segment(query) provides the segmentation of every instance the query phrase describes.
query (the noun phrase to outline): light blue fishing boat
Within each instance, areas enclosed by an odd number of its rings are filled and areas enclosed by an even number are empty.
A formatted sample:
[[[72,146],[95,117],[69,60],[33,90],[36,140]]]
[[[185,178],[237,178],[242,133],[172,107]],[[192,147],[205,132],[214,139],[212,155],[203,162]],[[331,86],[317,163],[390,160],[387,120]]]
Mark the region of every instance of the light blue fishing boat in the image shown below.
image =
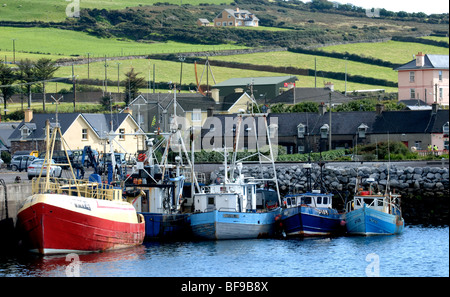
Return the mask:
[[[269,139],[270,158],[265,157],[272,163],[273,175],[272,179],[256,179],[252,177],[245,177],[241,172],[243,166],[242,162],[236,161],[236,151],[233,152],[233,159],[229,167],[231,172],[230,177],[228,175],[228,168],[226,146],[224,150],[224,178],[207,187],[203,192],[194,194],[194,211],[190,216],[192,232],[195,238],[214,240],[229,239],[243,239],[271,237],[277,233],[277,220],[281,220],[281,204],[276,173]],[[272,181],[275,185],[276,190],[262,189],[257,189],[258,181]],[[256,116],[254,115],[239,115],[238,122],[236,126],[236,135],[239,135],[240,124],[243,116]],[[239,170],[238,177],[234,178],[234,169]],[[234,148],[238,147],[238,136],[235,142]],[[266,117],[264,117],[264,123],[268,132]]]
[[[404,222],[401,211],[400,202],[400,195],[396,194],[388,193],[383,194],[379,193],[373,193],[372,184],[369,191],[359,191],[354,197],[352,201],[348,202],[346,209],[345,219],[347,228],[347,233],[351,235],[389,235],[402,233],[404,229]],[[374,182],[374,179],[367,179],[367,182]]]

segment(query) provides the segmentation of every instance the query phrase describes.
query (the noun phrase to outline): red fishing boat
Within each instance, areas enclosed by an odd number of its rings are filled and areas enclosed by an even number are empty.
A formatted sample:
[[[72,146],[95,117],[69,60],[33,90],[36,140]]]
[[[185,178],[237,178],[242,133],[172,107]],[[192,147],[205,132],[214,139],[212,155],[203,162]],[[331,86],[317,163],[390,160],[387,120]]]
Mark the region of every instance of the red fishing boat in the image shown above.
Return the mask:
[[[53,178],[48,175],[42,178],[42,173],[32,181],[32,195],[25,200],[17,215],[17,225],[21,233],[23,243],[30,251],[42,254],[49,254],[79,252],[89,252],[102,251],[133,246],[142,244],[145,234],[145,224],[143,216],[137,213],[133,206],[122,199],[122,190],[107,184],[85,180],[76,180],[72,170],[73,179],[67,179]],[[47,141],[47,154],[46,159],[48,163],[43,163],[43,168],[50,163],[53,149],[49,149],[49,144],[55,141]],[[56,131],[60,128],[56,127],[51,137],[55,137]],[[46,126],[49,132],[49,125]]]

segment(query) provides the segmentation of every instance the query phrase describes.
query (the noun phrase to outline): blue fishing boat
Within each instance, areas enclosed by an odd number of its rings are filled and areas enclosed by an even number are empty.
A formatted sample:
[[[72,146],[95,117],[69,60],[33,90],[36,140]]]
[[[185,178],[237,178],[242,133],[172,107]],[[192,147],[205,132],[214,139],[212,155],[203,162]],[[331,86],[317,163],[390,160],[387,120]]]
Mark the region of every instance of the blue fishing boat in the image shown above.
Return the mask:
[[[286,195],[283,199],[283,207],[281,221],[285,236],[326,236],[335,235],[343,231],[345,223],[341,213],[332,206],[333,194],[329,193],[321,193],[321,190],[309,190],[307,193],[295,194]],[[307,170],[309,181],[311,176],[310,174],[311,164],[305,164],[304,166]],[[318,163],[322,167],[325,163]]]
[[[270,237],[275,236],[277,232],[277,226],[276,222],[281,216],[281,204],[272,150],[270,143],[270,137],[267,137],[269,146],[270,157],[264,156],[258,151],[255,155],[259,156],[260,163],[263,158],[272,164],[273,173],[272,178],[263,178],[245,177],[241,172],[244,165],[236,158],[237,154],[236,148],[238,147],[241,123],[244,116],[250,116],[255,124],[255,117],[262,116],[266,130],[268,132],[267,119],[265,115],[249,115],[239,114],[237,122],[232,161],[229,167],[231,173],[228,177],[228,169],[226,145],[224,149],[224,177],[205,188],[205,191],[194,194],[194,211],[190,216],[192,232],[196,238],[213,240],[230,239],[244,239]],[[258,182],[263,182],[267,185],[271,181],[275,186],[275,190],[263,189],[257,189]],[[239,170],[237,178],[233,177],[235,169]]]
[[[280,208],[277,201],[266,199],[271,196],[269,190],[257,189],[256,183],[245,183],[238,180],[236,183],[218,184],[209,185],[207,192],[194,195],[194,200],[195,210],[190,216],[191,226],[193,235],[197,238],[214,240],[231,239],[240,239],[273,237],[276,233],[276,220],[280,218]]]
[[[332,207],[333,194],[316,193],[312,192],[311,193],[307,193],[292,195],[288,195],[283,198],[283,202],[285,207],[282,212],[281,222],[286,236],[324,236],[335,235],[341,232],[345,223],[342,217],[342,214]]]
[[[367,182],[371,182],[370,191],[363,191],[360,189],[358,193],[354,196],[353,200],[347,203],[345,218],[347,229],[347,233],[351,235],[389,235],[402,233],[404,229],[404,222],[401,211],[400,202],[400,195],[396,194],[388,193],[383,194],[379,192],[374,194],[372,185],[374,181],[373,179],[367,179]]]

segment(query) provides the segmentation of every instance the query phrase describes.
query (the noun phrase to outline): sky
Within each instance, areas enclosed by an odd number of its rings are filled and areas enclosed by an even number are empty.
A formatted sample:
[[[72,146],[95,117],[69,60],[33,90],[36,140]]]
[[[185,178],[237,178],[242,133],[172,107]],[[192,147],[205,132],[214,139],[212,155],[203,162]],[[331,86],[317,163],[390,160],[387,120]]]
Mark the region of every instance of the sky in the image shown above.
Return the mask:
[[[448,0],[328,0],[331,1],[335,1],[343,4],[350,3],[357,6],[365,8],[383,8],[387,10],[396,12],[400,11],[404,11],[409,13],[416,12],[423,12],[427,14],[440,13],[449,13],[449,4]]]

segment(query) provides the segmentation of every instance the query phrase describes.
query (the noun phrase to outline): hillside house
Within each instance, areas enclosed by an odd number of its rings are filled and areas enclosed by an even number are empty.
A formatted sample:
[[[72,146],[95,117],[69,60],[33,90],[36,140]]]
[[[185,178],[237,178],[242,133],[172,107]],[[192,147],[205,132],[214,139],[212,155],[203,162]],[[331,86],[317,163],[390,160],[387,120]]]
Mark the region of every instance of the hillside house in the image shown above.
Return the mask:
[[[431,55],[420,52],[416,55],[415,59],[395,69],[398,73],[398,99],[400,100],[419,99],[430,105],[435,102],[448,108],[449,104],[449,56],[445,55]]]
[[[215,26],[217,27],[234,26],[259,27],[259,19],[252,13],[247,10],[240,9],[238,8],[233,9],[225,9],[215,17],[213,21]]]
[[[109,152],[108,138],[108,134],[111,130],[111,122],[113,132],[120,135],[116,136],[114,146],[115,151],[125,153],[134,154],[138,151],[144,149],[144,140],[142,136],[126,135],[141,131],[138,125],[131,114],[124,112],[125,113],[109,114],[69,113],[62,113],[58,114],[58,120],[64,140],[66,141],[69,150],[83,149],[86,146],[90,146],[99,152]],[[56,123],[55,118],[55,114],[33,114],[33,110],[25,110],[25,119],[16,128],[9,138],[11,145],[11,154],[17,151],[26,150],[34,150],[45,151],[46,147],[45,123],[48,119],[52,128]],[[61,143],[58,144],[57,149],[62,149]]]

